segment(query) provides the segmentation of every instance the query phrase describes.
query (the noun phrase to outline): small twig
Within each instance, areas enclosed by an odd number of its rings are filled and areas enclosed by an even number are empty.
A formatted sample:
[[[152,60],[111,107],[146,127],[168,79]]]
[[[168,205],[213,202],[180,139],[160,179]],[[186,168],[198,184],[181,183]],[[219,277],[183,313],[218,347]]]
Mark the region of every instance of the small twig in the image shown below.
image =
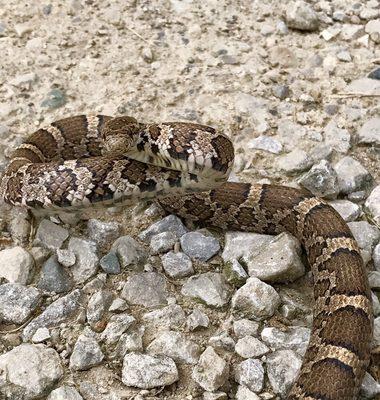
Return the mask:
[[[18,327],[12,330],[6,331],[0,331],[0,334],[5,334],[14,333],[25,327],[34,317],[33,315],[32,317],[31,317],[24,323]]]
[[[152,45],[152,43],[151,43],[137,32],[133,29],[127,26],[125,26],[125,28],[138,37],[149,45]],[[155,45],[154,42],[153,45]]]

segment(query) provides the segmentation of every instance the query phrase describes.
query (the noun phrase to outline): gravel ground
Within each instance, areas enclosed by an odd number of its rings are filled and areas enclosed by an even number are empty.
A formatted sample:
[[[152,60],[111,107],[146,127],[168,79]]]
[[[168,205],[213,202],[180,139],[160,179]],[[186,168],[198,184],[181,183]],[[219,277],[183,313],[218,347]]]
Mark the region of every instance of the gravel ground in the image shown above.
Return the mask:
[[[143,121],[183,120],[208,124],[225,131],[235,143],[236,153],[234,180],[268,182],[302,186],[329,200],[349,224],[361,248],[373,291],[375,318],[374,347],[380,347],[380,19],[380,1],[236,1],[220,0],[116,1],[80,0],[55,2],[2,0],[0,10],[0,168],[4,167],[12,150],[32,131],[61,117],[92,112],[114,115],[127,114]],[[186,226],[174,216],[165,217],[156,205],[141,205],[131,208],[31,219],[23,212],[3,207],[1,216],[0,267],[0,399],[92,400],[153,399],[233,399],[282,399],[296,376],[310,332],[312,297],[311,277],[297,241],[287,233],[276,236],[208,231]],[[362,400],[380,397],[379,369],[375,364],[366,376],[361,393]],[[28,243],[30,225],[34,230],[32,243]]]

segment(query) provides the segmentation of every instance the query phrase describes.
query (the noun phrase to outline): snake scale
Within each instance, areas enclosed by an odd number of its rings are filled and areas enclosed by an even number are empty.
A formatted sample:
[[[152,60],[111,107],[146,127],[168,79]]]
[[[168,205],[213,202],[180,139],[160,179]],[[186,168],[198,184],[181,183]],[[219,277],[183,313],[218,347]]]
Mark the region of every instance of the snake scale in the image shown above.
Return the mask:
[[[12,205],[47,211],[119,204],[130,204],[141,198],[156,198],[166,211],[201,225],[215,226],[224,229],[273,234],[288,231],[300,240],[306,252],[313,276],[315,301],[312,333],[299,375],[288,395],[288,399],[323,400],[343,400],[356,399],[369,359],[373,327],[371,295],[363,263],[358,246],[345,222],[333,208],[308,192],[284,186],[226,182],[234,157],[232,144],[228,138],[210,127],[191,123],[172,122],[156,124],[143,124],[130,117],[86,116],[82,115],[59,120],[37,131],[16,149],[0,181],[0,198]]]

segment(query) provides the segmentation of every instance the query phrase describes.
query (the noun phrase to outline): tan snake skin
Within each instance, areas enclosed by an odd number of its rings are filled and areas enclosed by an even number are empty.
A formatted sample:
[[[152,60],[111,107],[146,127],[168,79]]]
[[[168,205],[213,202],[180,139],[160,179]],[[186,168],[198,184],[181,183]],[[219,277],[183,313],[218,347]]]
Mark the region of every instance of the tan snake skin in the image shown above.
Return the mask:
[[[31,135],[15,152],[0,182],[0,198],[13,205],[49,211],[108,205],[117,203],[130,204],[142,198],[157,198],[162,206],[169,212],[201,225],[209,225],[231,230],[251,231],[270,234],[288,231],[298,238],[304,247],[313,273],[315,302],[312,335],[298,378],[287,399],[328,400],[348,400],[357,398],[362,379],[369,362],[373,325],[371,297],[367,278],[358,246],[345,222],[333,208],[307,192],[288,187],[269,185],[254,185],[246,183],[224,183],[233,164],[233,146],[225,136],[206,126],[184,123],[141,124],[129,117],[112,118],[105,116],[76,116],[55,122]]]

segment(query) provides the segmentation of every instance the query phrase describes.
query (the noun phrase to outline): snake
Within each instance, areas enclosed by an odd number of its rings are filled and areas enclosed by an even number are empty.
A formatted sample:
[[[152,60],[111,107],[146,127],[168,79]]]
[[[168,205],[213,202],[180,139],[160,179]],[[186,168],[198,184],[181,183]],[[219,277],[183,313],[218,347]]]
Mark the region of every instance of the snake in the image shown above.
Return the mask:
[[[209,126],[185,122],[141,123],[134,118],[125,116],[113,117],[102,115],[78,115],[56,121],[30,135],[13,153],[0,181],[0,199],[5,203],[46,213],[116,205],[130,205],[142,199],[154,199],[168,212],[200,226],[275,235],[285,231],[295,236],[303,246],[312,272],[314,297],[313,318],[310,340],[297,378],[287,394],[287,400],[345,400],[356,399],[366,370],[369,364],[373,327],[373,316],[370,287],[359,247],[345,221],[325,200],[316,197],[307,190],[278,185],[235,182],[227,180],[234,161],[233,143],[226,135]]]

